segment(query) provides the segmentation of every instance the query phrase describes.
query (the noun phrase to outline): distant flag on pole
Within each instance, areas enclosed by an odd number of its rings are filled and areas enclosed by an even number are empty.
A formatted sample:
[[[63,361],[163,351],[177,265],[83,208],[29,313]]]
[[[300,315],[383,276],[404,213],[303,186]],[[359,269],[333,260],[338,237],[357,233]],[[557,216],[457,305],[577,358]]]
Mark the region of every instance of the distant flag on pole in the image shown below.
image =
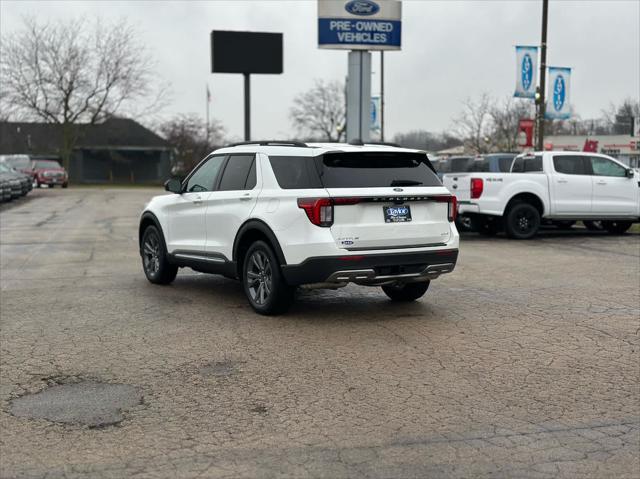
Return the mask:
[[[514,97],[527,98],[535,98],[537,78],[538,47],[534,46],[516,46],[516,87]]]
[[[207,83],[206,88],[206,92],[207,102],[210,103],[211,101],[211,94]]]

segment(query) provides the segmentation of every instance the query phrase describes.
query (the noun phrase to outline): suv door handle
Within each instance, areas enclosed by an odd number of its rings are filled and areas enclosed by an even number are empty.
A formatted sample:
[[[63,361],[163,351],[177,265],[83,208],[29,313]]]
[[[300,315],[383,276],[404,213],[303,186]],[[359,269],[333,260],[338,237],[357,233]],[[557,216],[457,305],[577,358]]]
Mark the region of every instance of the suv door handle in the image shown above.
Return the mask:
[[[240,200],[243,201],[247,201],[251,199],[251,194],[249,193],[245,193],[244,195],[240,197]]]
[[[597,181],[596,184],[601,185],[606,185],[607,183],[606,181],[600,180],[601,181]]]
[[[568,180],[564,179],[558,179],[558,183],[568,183]]]
[[[195,204],[201,204],[203,202],[202,197],[198,195],[194,198],[193,198],[192,202]]]

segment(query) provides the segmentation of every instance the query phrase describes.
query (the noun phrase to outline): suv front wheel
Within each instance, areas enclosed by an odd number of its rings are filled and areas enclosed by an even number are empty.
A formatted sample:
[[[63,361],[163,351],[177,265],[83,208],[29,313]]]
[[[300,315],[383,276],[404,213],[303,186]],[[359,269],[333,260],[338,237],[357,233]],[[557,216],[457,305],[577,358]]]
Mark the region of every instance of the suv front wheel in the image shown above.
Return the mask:
[[[253,309],[260,314],[269,315],[278,314],[286,312],[293,302],[296,288],[286,284],[282,275],[278,261],[270,246],[263,241],[256,241],[248,249],[243,262],[243,284],[246,296]]]
[[[144,271],[147,278],[151,283],[158,284],[169,284],[174,280],[177,274],[178,267],[169,263],[166,248],[161,234],[155,226],[148,226],[144,231],[141,243],[141,250],[143,266]]]

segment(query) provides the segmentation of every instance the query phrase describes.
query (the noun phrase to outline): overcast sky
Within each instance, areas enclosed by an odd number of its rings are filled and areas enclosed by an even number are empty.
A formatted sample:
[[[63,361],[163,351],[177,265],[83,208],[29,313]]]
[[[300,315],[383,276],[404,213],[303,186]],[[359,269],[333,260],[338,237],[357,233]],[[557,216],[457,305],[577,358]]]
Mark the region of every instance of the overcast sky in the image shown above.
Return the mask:
[[[148,44],[158,64],[158,73],[172,84],[173,100],[165,115],[175,112],[193,112],[205,116],[205,84],[209,84],[213,98],[211,106],[212,116],[222,121],[231,136],[241,138],[243,130],[242,75],[210,73],[209,34],[214,29],[284,32],[284,73],[280,75],[253,75],[252,80],[252,137],[257,138],[291,138],[288,111],[294,96],[312,85],[314,78],[344,80],[347,67],[347,52],[317,49],[317,1],[198,1],[194,2],[146,1],[29,1],[1,0],[0,5],[0,28],[4,34],[20,26],[22,14],[32,14],[44,19],[102,16],[111,19],[125,18],[139,30],[141,40]],[[405,0],[403,4],[402,51],[387,53],[385,58],[386,126],[389,139],[394,133],[416,129],[440,131],[450,128],[464,98],[477,96],[486,91],[497,97],[512,95],[515,84],[515,44],[535,45],[540,43],[541,1],[433,1]],[[585,1],[551,0],[549,10],[548,65],[573,67],[571,102],[581,118],[595,118],[612,102],[616,103],[626,97],[640,98],[640,1]],[[379,53],[374,53],[373,95],[379,92]]]

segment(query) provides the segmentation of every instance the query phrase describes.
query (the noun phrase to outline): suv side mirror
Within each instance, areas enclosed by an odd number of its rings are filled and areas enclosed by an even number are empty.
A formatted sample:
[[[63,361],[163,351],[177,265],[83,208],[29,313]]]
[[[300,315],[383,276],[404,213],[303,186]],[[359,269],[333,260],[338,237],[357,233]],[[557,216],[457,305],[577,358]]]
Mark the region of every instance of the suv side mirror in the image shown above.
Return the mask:
[[[178,194],[182,193],[182,186],[181,182],[177,179],[170,179],[165,182],[164,187],[165,185],[165,190],[174,193]]]
[[[628,168],[626,171],[626,177],[629,178],[633,178],[634,176],[634,170],[632,168]]]

